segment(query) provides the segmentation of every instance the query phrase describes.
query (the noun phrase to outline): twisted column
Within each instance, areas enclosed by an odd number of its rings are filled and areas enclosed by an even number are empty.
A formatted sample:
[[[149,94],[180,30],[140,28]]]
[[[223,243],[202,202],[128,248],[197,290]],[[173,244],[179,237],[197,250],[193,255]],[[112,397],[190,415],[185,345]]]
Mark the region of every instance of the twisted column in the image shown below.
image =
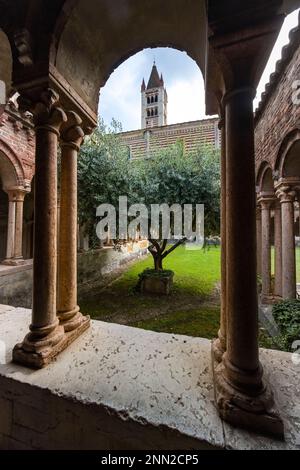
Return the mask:
[[[60,214],[59,235],[58,281],[58,309],[57,313],[61,324],[64,328],[65,332],[70,332],[89,325],[89,317],[84,317],[80,312],[77,303],[77,226],[78,222],[77,217],[77,160],[79,149],[84,137],[84,132],[81,126],[82,121],[78,115],[73,112],[68,112],[68,121],[63,125],[61,135],[61,147],[62,151],[61,160]]]

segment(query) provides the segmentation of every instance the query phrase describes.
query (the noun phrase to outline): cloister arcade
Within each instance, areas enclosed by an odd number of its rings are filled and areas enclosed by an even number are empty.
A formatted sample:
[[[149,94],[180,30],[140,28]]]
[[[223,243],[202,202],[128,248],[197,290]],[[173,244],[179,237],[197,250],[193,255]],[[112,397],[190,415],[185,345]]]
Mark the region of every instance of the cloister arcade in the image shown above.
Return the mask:
[[[170,46],[185,51],[197,62],[205,78],[207,114],[219,114],[222,140],[222,310],[219,337],[213,345],[216,404],[221,417],[234,425],[283,437],[283,423],[276,409],[271,383],[266,383],[259,359],[256,254],[256,197],[253,103],[257,85],[286,15],[298,6],[298,1],[291,0],[227,2],[182,0],[142,2],[136,0],[124,1],[88,0],[53,0],[50,7],[43,1],[6,1],[0,0],[1,13],[0,26],[7,35],[11,48],[11,56],[3,59],[6,72],[12,63],[12,86],[19,94],[18,102],[20,111],[32,113],[36,138],[35,157],[33,295],[32,320],[24,340],[13,349],[13,361],[31,368],[43,368],[90,326],[90,320],[81,314],[77,302],[77,156],[84,138],[96,126],[99,91],[115,68],[134,53],[147,47]],[[299,149],[298,142],[287,140],[281,151],[276,169],[264,168],[259,173],[259,205],[261,209],[262,255],[267,262],[263,264],[263,295],[270,296],[269,227],[271,204],[275,204],[276,246],[282,245],[276,256],[276,293],[289,298],[295,295],[294,226],[294,205],[300,186],[296,154]],[[22,204],[28,188],[15,174],[11,164],[0,153],[1,193],[1,207],[5,205],[5,190],[9,196],[7,251],[6,256],[18,260],[21,255]],[[57,150],[59,145],[62,153],[61,173],[59,243],[57,248]],[[9,72],[0,78],[8,82]],[[279,173],[273,184],[274,171]],[[6,186],[9,178],[13,188]]]
[[[270,167],[268,163],[263,162],[260,167],[257,179],[257,247],[258,272],[262,279],[262,292],[261,299],[263,303],[271,303],[280,299],[294,299],[297,295],[296,262],[295,241],[300,232],[299,216],[300,188],[300,174],[299,153],[300,149],[299,130],[290,132],[283,140],[274,168]],[[274,262],[274,283],[271,282],[271,245],[273,241],[275,251]]]

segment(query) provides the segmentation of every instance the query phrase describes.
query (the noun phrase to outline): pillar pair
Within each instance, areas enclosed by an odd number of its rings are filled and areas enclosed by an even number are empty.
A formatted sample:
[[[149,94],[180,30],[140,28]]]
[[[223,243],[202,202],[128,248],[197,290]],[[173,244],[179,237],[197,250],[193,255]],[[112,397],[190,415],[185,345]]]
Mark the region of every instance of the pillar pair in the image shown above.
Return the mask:
[[[52,89],[41,92],[38,100],[29,107],[34,117],[36,136],[35,207],[34,242],[32,322],[28,333],[22,343],[15,346],[13,353],[13,360],[24,365],[40,368],[46,365],[62,350],[89,326],[89,318],[82,316],[77,305],[77,156],[84,134],[81,126],[81,119],[73,112],[66,113],[59,106],[59,97]],[[57,151],[59,138],[61,143],[61,182],[59,244],[57,246]],[[24,104],[20,98],[20,105]]]
[[[14,188],[10,189],[4,189],[8,195],[9,203],[8,219],[7,240],[6,258],[3,263],[3,264],[15,266],[20,265],[24,263],[22,251],[23,229],[23,209],[24,199],[27,192],[24,188]]]
[[[274,402],[272,393],[264,381],[262,367],[259,361],[258,332],[257,269],[256,246],[256,202],[255,179],[253,101],[255,90],[250,87],[240,87],[226,93],[222,102],[224,113],[223,122],[222,155],[222,192],[221,217],[222,247],[221,324],[218,340],[213,343],[214,375],[216,400],[220,415],[225,420],[233,424],[260,432],[282,436],[283,432],[282,420],[274,410]]]
[[[259,245],[261,273],[262,279],[262,293],[261,297],[262,303],[268,303],[282,299],[296,299],[296,267],[295,244],[294,217],[294,205],[297,192],[292,186],[288,185],[281,181],[276,188],[276,196],[268,196],[262,193],[259,198],[260,216],[258,228],[258,241]],[[271,289],[271,255],[270,232],[271,208],[274,213],[275,277],[274,290]]]
[[[293,186],[288,185],[282,180],[277,186],[276,194],[280,202],[281,210],[281,227],[282,249],[282,299],[296,299],[296,254],[295,249],[294,206],[297,194],[297,188],[294,189]]]
[[[267,304],[280,299],[282,295],[282,233],[281,210],[280,204],[274,193],[261,193],[258,198],[257,219],[257,251],[258,273],[261,277],[262,283],[261,302]],[[275,256],[275,280],[274,285],[272,288],[271,277],[271,213],[274,212],[274,234]]]

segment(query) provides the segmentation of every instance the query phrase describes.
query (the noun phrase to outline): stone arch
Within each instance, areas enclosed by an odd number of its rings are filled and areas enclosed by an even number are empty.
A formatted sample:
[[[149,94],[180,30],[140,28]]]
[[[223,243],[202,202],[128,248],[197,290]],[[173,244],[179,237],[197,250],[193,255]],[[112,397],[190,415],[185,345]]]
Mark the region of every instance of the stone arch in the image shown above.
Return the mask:
[[[122,63],[136,53],[146,48],[161,47],[171,47],[180,51],[185,51],[198,65],[203,74],[205,70],[205,56],[203,52],[206,48],[207,42],[207,16],[204,2],[199,3],[192,0],[175,0],[171,2],[163,2],[156,0],[147,3],[138,1],[126,2],[122,0],[116,0],[112,3],[105,0],[99,0],[95,11],[95,0],[79,0],[66,3],[63,13],[58,21],[51,50],[51,60],[60,74],[64,77],[92,111],[97,112],[100,88],[104,86],[112,72]],[[151,15],[153,20],[150,29],[147,19]],[[85,70],[84,77],[80,74],[79,70]],[[74,43],[77,51],[74,55]]]
[[[19,186],[25,186],[25,176],[24,171],[22,165],[20,161],[13,150],[4,142],[0,139],[0,177],[3,187],[7,188]]]
[[[277,178],[279,179],[287,177],[300,177],[300,129],[297,128],[292,131],[286,135],[279,149],[275,166],[275,170]]]
[[[274,193],[274,185],[273,172],[268,162],[264,161],[266,162],[262,162],[257,175],[257,192],[260,193]]]

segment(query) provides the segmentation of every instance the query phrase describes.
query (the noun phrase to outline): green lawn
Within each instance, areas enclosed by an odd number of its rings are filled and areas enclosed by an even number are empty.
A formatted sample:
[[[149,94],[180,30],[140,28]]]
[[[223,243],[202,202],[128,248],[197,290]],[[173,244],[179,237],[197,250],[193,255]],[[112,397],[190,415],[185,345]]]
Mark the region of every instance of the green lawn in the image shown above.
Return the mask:
[[[217,288],[220,280],[220,248],[212,248],[207,251],[190,251],[183,247],[176,249],[165,261],[164,268],[173,270],[175,273],[173,290],[169,296],[142,295],[134,291],[139,275],[145,268],[152,267],[152,257],[137,262],[132,265],[116,280],[109,286],[80,300],[81,311],[95,319],[129,325],[155,331],[201,337],[210,339],[216,337],[219,328],[220,306],[220,301]],[[267,334],[260,331],[260,347],[275,347]],[[297,278],[300,283],[300,249],[297,249]],[[274,250],[272,250],[272,258],[274,258]]]
[[[220,280],[220,248],[212,248],[207,251],[191,251],[182,246],[176,250],[165,260],[164,269],[172,269],[175,273],[173,291],[169,296],[144,295],[136,293],[134,289],[137,283],[139,273],[148,267],[152,267],[152,256],[134,264],[119,278],[108,287],[80,301],[82,313],[90,314],[92,318],[107,321],[111,321],[157,331],[184,334],[209,338],[215,337],[219,328],[219,318],[220,312],[219,297],[215,287]]]

